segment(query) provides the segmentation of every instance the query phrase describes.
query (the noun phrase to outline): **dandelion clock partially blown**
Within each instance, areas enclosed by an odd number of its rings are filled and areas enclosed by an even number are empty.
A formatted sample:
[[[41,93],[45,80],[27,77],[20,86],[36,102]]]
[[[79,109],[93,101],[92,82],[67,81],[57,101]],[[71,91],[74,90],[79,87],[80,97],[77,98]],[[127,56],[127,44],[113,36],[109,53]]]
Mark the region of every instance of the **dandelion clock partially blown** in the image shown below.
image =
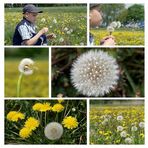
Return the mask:
[[[83,54],[73,63],[71,71],[71,77],[72,83],[77,90],[82,94],[88,96],[102,96],[108,93],[113,89],[116,84],[117,86],[117,81],[119,78],[119,73],[118,66],[115,59],[113,57],[109,56],[107,52],[92,50],[93,51],[89,51]]]
[[[61,124],[57,122],[52,122],[48,124],[47,125],[44,130],[44,133],[47,138],[51,140],[55,140],[60,139],[63,134],[63,128]]]
[[[25,59],[22,59],[18,67],[19,71],[25,75],[31,75],[33,73],[33,69],[34,61],[32,59],[28,58],[23,58]]]

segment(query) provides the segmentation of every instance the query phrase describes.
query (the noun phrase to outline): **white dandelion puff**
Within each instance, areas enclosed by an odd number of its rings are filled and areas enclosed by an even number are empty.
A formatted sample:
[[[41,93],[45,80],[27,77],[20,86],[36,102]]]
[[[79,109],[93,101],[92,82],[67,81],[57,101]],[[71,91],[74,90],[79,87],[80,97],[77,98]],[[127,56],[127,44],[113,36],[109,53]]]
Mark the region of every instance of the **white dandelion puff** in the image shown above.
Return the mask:
[[[108,93],[113,89],[116,84],[117,86],[117,80],[119,79],[118,72],[119,74],[118,67],[118,66],[115,59],[112,57],[108,55],[108,53],[101,51],[96,51],[98,50],[92,51],[93,50],[90,51],[85,53],[81,55],[77,59],[73,64],[72,66],[71,73],[71,79],[72,83],[77,90],[82,94],[88,96],[102,96]]]
[[[67,34],[71,34],[71,33],[70,29],[68,32],[67,30]]]
[[[123,131],[123,127],[122,126],[118,126],[117,129],[117,131]]]
[[[144,122],[140,122],[139,125],[140,128],[144,128],[145,127]]]
[[[117,120],[120,121],[124,120],[123,119],[123,116],[119,115],[121,116],[117,116]]]
[[[120,134],[120,136],[125,138],[127,136],[127,132],[126,131],[122,131]]]
[[[64,31],[68,31],[68,28],[66,27],[65,26]]]
[[[137,131],[139,129],[135,126],[132,126],[131,129],[131,131]]]
[[[108,26],[114,27],[112,28],[116,28],[118,24],[116,23],[118,22],[114,21]]]
[[[107,30],[109,33],[115,32],[113,31],[115,30],[114,27],[110,26],[109,27],[108,25]]]
[[[34,67],[33,69],[34,61],[32,59],[28,58],[24,58],[23,61],[22,59],[18,67],[18,70],[25,75],[31,75],[33,73]]]
[[[44,130],[44,133],[47,138],[51,140],[55,140],[60,139],[63,134],[63,128],[61,124],[57,122],[52,122],[48,124],[47,125]]]
[[[59,40],[59,42],[64,42],[64,39],[61,37]]]
[[[133,139],[128,137],[128,138],[125,139],[125,143],[128,144],[129,144],[133,143]]]
[[[119,21],[115,22],[117,23],[117,28],[120,28],[121,26],[121,22]]]
[[[53,22],[54,23],[55,23],[56,25],[57,21],[54,17]]]
[[[43,23],[45,23],[46,19],[44,18],[42,18],[41,21]]]

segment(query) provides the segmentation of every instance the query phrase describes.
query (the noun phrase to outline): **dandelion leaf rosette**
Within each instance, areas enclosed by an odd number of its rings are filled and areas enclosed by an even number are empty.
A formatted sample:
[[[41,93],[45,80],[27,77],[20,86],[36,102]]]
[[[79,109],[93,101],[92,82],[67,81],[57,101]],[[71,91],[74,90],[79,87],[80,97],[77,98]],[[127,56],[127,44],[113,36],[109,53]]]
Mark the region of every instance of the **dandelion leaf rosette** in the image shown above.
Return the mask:
[[[101,51],[96,50],[92,50],[85,53],[84,53],[74,61],[71,71],[71,79],[74,86],[81,94],[88,96],[102,96],[108,93],[117,85],[117,81],[119,78],[119,73],[118,66],[115,59],[106,52],[99,50]]]

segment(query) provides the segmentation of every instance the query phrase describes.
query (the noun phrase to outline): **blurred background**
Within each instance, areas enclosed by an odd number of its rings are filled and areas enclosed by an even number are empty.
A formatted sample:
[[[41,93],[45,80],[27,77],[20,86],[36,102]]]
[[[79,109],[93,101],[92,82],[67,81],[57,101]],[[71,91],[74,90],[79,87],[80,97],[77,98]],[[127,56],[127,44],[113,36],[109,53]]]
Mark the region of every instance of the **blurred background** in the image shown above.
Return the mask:
[[[48,53],[48,48],[5,48],[5,97],[16,97],[16,93],[17,83],[20,73],[18,69],[18,66],[20,62],[23,58],[31,58],[35,63],[35,69],[33,74],[31,75],[24,75],[23,78],[21,85],[21,97],[48,97]]]

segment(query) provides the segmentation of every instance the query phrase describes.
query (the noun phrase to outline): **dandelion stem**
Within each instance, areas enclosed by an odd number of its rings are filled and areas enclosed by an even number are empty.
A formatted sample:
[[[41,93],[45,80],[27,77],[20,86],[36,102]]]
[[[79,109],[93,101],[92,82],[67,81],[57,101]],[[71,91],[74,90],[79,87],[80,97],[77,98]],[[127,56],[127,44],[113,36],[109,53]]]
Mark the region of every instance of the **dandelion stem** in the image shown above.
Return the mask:
[[[18,82],[17,85],[17,97],[20,97],[20,93],[21,83],[23,77],[23,73],[22,72],[19,76]]]

